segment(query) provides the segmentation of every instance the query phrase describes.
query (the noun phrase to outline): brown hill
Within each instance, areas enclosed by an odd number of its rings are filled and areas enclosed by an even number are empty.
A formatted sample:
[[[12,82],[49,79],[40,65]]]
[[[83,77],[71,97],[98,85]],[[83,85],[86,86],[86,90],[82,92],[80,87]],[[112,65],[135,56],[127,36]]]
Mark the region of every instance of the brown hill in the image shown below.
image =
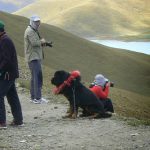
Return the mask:
[[[149,31],[150,21],[150,8],[149,10],[150,0],[124,0],[126,1],[118,0],[81,0],[83,1],[77,0],[59,0],[55,1],[51,0],[40,0],[14,13],[23,16],[29,17],[34,14],[39,14],[41,17],[43,22],[46,23],[57,26],[78,35],[78,36],[87,37],[107,38],[109,37],[114,38],[119,36],[132,35],[136,35],[143,32]]]

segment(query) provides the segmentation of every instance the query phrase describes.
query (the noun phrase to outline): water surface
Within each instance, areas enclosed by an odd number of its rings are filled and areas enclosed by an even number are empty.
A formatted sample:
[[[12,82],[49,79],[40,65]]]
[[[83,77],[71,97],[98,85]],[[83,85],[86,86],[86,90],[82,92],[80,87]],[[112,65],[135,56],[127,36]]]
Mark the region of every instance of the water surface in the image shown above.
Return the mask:
[[[115,48],[124,49],[133,51],[142,53],[150,55],[150,42],[126,42],[114,40],[91,40],[91,41],[107,46]]]

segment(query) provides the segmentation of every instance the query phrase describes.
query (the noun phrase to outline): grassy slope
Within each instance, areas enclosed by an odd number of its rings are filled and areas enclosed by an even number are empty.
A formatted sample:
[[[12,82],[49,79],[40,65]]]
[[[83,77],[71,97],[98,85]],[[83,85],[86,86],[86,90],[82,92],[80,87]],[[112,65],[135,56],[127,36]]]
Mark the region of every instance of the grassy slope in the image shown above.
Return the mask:
[[[149,7],[150,3],[148,0],[127,0],[123,2],[120,0],[113,0],[109,1],[105,0],[81,0],[83,1],[77,0],[59,0],[55,1],[41,0],[37,2],[22,9],[15,14],[17,14],[29,17],[34,13],[32,12],[39,14],[44,22],[58,26],[66,30],[81,36],[88,37],[96,37],[94,36],[101,37],[105,36],[107,37],[111,36],[132,35],[138,34],[146,31],[149,29],[150,21],[150,11]]]
[[[55,70],[62,69],[69,70],[79,69],[81,72],[83,81],[85,81],[87,85],[92,81],[94,76],[98,73],[102,73],[106,75],[110,79],[115,82],[115,88],[112,88],[112,98],[113,98],[116,110],[121,113],[128,116],[134,116],[139,117],[139,113],[141,113],[141,117],[150,118],[149,113],[150,105],[150,101],[148,100],[150,96],[150,75],[150,56],[133,52],[123,51],[118,50],[105,47],[80,38],[53,26],[42,24],[40,33],[47,39],[54,41],[54,48],[45,48],[45,57],[44,64],[48,66],[48,69],[45,70],[46,77],[46,86],[51,87],[50,83],[47,81],[53,74]],[[8,33],[14,41],[16,45],[19,56],[23,56],[23,37],[24,31],[29,21],[25,18],[4,13],[0,12],[0,18],[5,21]],[[137,107],[138,111],[134,111]],[[121,111],[120,107],[121,108],[125,111]],[[134,115],[133,112],[137,112]],[[145,110],[143,113],[143,109]],[[141,102],[141,104],[138,103]]]

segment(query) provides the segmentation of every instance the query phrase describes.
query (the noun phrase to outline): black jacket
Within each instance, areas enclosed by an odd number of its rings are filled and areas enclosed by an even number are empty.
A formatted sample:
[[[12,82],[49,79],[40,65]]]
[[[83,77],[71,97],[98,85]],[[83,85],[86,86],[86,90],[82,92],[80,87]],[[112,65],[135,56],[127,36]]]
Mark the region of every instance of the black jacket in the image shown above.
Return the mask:
[[[16,50],[14,45],[12,41],[6,34],[7,33],[3,33],[0,37],[0,80],[13,80],[19,77],[18,64],[17,56],[16,54]]]

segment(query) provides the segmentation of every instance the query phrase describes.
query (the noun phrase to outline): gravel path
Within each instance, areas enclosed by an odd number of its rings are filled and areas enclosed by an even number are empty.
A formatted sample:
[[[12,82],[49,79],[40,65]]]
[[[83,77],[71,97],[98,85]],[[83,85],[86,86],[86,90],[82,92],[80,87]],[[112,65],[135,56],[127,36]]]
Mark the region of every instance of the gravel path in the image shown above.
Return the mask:
[[[19,128],[8,126],[7,130],[0,130],[0,150],[136,150],[150,150],[150,126],[134,127],[128,125],[123,121],[119,120],[117,116],[107,119],[101,119],[91,120],[87,118],[77,118],[76,120],[68,119],[62,119],[62,117],[65,113],[67,108],[67,104],[54,103],[54,99],[60,98],[56,96],[49,96],[49,104],[33,104],[29,102],[29,95],[21,89],[19,92],[20,99],[22,104],[25,126]],[[6,101],[7,119],[8,125],[12,118],[9,106]]]

